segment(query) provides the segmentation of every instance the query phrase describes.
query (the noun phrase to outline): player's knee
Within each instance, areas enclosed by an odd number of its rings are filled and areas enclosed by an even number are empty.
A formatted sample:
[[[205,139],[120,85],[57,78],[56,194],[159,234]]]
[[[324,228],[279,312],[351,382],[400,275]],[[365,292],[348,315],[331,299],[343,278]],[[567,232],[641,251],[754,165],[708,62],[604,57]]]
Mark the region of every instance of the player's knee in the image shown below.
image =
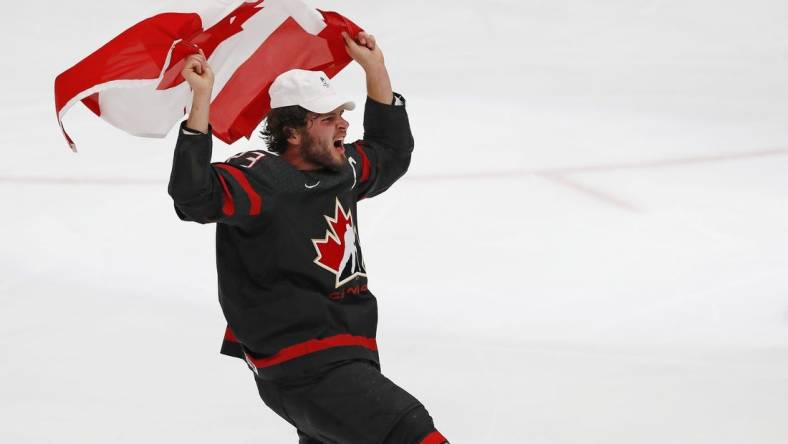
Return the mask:
[[[443,444],[448,442],[435,428],[432,418],[423,406],[419,406],[406,414],[394,427],[384,442],[384,444]]]

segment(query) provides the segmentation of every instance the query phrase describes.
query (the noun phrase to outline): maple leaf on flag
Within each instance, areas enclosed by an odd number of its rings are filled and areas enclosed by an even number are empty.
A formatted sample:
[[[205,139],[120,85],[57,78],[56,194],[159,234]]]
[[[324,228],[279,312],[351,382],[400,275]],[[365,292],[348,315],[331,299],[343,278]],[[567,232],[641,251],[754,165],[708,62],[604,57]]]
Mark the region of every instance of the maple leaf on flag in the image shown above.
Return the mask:
[[[55,78],[55,105],[58,122],[70,147],[76,152],[76,147],[63,125],[63,115],[80,100],[91,111],[112,125],[133,135],[145,137],[163,137],[185,115],[191,104],[191,90],[180,74],[186,58],[202,49],[215,73],[214,89],[210,112],[210,121],[215,136],[229,144],[243,137],[248,138],[270,109],[269,86],[278,75],[291,69],[321,70],[332,78],[352,60],[345,50],[341,32],[357,35],[362,29],[338,13],[313,9],[300,0],[196,0],[189,3],[203,5],[192,12],[164,12],[137,23]]]

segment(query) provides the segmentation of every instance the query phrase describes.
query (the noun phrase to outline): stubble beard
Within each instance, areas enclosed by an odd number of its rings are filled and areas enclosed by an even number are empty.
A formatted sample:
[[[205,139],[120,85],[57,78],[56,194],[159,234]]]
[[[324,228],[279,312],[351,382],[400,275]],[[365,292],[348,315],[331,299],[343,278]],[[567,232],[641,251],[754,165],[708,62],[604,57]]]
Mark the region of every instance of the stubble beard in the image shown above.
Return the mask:
[[[316,163],[333,171],[337,172],[341,171],[346,159],[344,153],[342,155],[340,160],[334,156],[333,147],[332,145],[329,149],[322,148],[317,141],[313,137],[308,134],[304,134],[302,144],[303,147],[302,152],[305,160]]]

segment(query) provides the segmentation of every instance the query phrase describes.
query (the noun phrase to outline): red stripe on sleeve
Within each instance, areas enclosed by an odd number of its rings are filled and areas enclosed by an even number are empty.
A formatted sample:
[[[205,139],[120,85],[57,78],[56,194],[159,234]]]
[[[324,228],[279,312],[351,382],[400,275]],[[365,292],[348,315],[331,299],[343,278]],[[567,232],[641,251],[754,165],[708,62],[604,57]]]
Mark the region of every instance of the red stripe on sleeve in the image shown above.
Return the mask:
[[[223,176],[220,174],[218,174],[221,185],[223,189],[223,200],[222,211],[225,216],[231,216],[235,213],[234,201],[233,197],[225,180]]]
[[[375,351],[377,350],[376,339],[346,334],[341,334],[321,339],[313,339],[284,348],[272,356],[265,358],[254,358],[247,355],[248,360],[257,368],[263,368],[271,366],[306,355],[334,347],[345,346],[360,346]]]
[[[243,172],[242,172],[236,168],[226,164],[216,164],[215,166],[226,171],[237,181],[249,198],[250,204],[249,215],[253,216],[260,214],[262,206],[262,197],[254,190]]]
[[[419,444],[443,444],[449,442],[439,431],[435,430],[424,438]]]
[[[362,173],[359,181],[362,183],[368,180],[370,171],[368,158],[360,142],[355,142],[356,149],[359,154],[361,158]]]
[[[239,342],[236,337],[234,333],[230,328],[229,325],[226,328],[225,334],[224,336],[224,340],[231,342],[237,343]]]

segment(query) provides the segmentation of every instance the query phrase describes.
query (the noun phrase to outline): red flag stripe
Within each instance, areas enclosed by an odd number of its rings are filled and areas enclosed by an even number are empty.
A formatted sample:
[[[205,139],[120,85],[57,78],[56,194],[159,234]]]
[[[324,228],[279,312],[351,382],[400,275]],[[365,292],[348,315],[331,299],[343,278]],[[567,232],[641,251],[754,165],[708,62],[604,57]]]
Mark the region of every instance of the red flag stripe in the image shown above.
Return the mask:
[[[181,40],[173,49],[170,62],[157,88],[161,90],[167,89],[186,81],[181,74],[186,57],[197,52],[201,49],[209,59],[219,45],[228,39],[244,31],[244,23],[262,10],[258,6],[263,0],[245,2],[207,29],[202,29],[186,40]]]
[[[248,361],[258,368],[264,368],[279,364],[300,357],[331,348],[345,346],[360,346],[377,352],[377,345],[375,339],[347,334],[341,334],[335,336],[319,339],[313,339],[284,348],[271,357],[265,358],[254,358],[250,356],[246,356]]]
[[[307,32],[292,18],[288,18],[283,24],[274,31],[244,63],[239,66],[211,103],[211,121],[214,135],[229,144],[241,137],[248,137],[270,109],[270,99],[268,89],[275,78],[281,73],[297,68],[306,69],[332,62],[331,53],[326,48],[325,40]],[[250,78],[267,79],[265,83],[249,81]]]
[[[163,13],[144,20],[132,26],[72,67],[57,76],[54,83],[56,115],[63,134],[72,150],[76,152],[76,145],[65,129],[62,119],[71,106],[81,100],[95,114],[102,116],[98,104],[98,91],[127,82],[133,84],[142,80],[154,80],[159,76],[173,41],[186,38],[201,29],[201,19],[198,13]]]
[[[97,85],[119,80],[156,79],[164,67],[163,63],[170,48],[170,42],[188,37],[201,29],[201,19],[197,13],[162,13],[132,26],[74,66],[56,77],[55,84],[55,105],[58,112],[64,108],[75,96]],[[121,54],[124,64],[116,63]],[[108,65],[114,69],[107,69]]]
[[[262,198],[252,187],[245,175],[245,174],[236,168],[226,164],[215,164],[216,167],[228,172],[239,184],[247,195],[250,202],[249,216],[250,215],[254,216],[260,214],[262,206]]]

